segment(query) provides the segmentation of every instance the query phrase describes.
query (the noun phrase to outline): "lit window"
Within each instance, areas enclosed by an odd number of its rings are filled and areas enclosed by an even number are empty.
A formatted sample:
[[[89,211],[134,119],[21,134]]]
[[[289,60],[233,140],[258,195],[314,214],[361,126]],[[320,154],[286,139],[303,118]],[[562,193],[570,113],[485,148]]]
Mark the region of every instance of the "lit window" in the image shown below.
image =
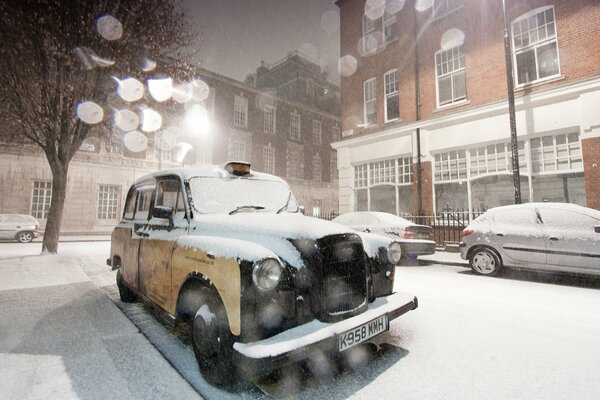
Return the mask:
[[[290,115],[290,139],[295,140],[300,140],[300,115],[298,114],[293,113],[291,114]]]
[[[269,146],[265,146],[264,148],[263,146],[263,164],[264,172],[271,174],[275,174],[275,148]]]
[[[364,82],[364,117],[365,125],[369,125],[377,123],[377,111],[376,88],[376,82],[375,78],[373,78]]]
[[[385,105],[385,118],[386,122],[395,120],[399,119],[399,95],[398,90],[397,69],[389,72],[384,75]]]
[[[314,120],[313,121],[313,131],[312,129],[313,137],[313,144],[321,145],[322,141],[322,125],[320,121]]]
[[[264,109],[264,132],[269,133],[275,133],[276,121],[276,107],[266,105]]]
[[[465,61],[463,50],[463,45],[446,50],[441,50],[435,54],[436,73],[438,97],[438,106],[441,106],[454,103],[466,99]]]
[[[120,194],[120,186],[112,185],[99,185],[97,204],[97,219],[102,220],[113,220],[117,219],[118,213],[118,202]]]
[[[248,101],[248,99],[240,96],[236,95],[234,99],[234,125],[242,127],[246,127],[247,125]]]
[[[31,211],[31,215],[37,219],[45,219],[47,218],[51,202],[52,194],[52,181],[34,181],[34,184],[32,194]]]
[[[551,6],[538,9],[524,15],[515,20],[512,24],[513,45],[516,68],[516,72],[517,84],[520,85],[540,80],[560,74],[559,68],[558,51],[554,13],[554,8]]]

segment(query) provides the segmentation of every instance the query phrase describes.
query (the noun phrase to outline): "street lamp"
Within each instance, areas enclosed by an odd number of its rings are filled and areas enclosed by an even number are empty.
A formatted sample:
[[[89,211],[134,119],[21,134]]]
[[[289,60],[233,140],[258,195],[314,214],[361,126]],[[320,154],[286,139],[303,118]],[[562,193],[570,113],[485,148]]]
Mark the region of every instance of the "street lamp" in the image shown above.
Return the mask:
[[[518,155],[518,146],[516,126],[514,94],[513,71],[512,67],[510,39],[508,29],[505,0],[502,0],[502,6],[504,25],[504,40],[505,60],[507,80],[509,115],[511,135],[512,159],[513,180],[514,188],[514,204],[521,204],[520,173]]]

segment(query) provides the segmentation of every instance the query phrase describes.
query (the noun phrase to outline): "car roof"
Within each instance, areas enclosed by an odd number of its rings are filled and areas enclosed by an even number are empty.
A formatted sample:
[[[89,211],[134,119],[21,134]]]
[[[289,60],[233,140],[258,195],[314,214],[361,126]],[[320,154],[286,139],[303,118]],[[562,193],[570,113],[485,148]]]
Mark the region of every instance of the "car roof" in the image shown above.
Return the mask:
[[[593,214],[600,217],[600,211],[575,204],[571,203],[549,202],[533,202],[531,203],[526,203],[514,205],[510,205],[491,208],[487,211],[494,213],[499,211],[515,209],[532,208],[537,208],[541,209],[548,208],[557,208],[574,211]]]
[[[379,223],[383,225],[399,225],[404,226],[415,225],[412,222],[403,218],[390,213],[383,212],[369,211],[359,211],[355,212],[344,213],[335,219],[342,217],[342,220],[345,216],[349,217],[356,216],[366,216],[373,217],[378,220]],[[357,225],[361,225],[360,223]]]
[[[287,184],[284,180],[276,176],[269,174],[251,170],[249,174],[240,176],[228,172],[225,168],[228,163],[220,165],[201,165],[168,169],[157,171],[143,176],[137,179],[134,183],[135,184],[143,183],[164,176],[178,176],[185,181],[195,177],[209,177],[222,178],[229,177],[231,178],[242,177],[246,179],[267,180],[281,182]]]

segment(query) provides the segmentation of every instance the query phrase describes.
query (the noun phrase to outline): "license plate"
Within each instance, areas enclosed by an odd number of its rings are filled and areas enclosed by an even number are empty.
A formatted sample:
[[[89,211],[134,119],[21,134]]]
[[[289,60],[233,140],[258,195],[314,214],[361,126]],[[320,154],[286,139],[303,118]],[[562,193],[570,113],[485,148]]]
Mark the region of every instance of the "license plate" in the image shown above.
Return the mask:
[[[389,329],[389,322],[387,314],[385,314],[373,320],[363,324],[353,329],[346,331],[339,335],[338,340],[339,350],[340,352],[365,341]]]
[[[419,233],[417,237],[420,239],[425,239],[425,240],[429,239],[429,235],[426,233]]]

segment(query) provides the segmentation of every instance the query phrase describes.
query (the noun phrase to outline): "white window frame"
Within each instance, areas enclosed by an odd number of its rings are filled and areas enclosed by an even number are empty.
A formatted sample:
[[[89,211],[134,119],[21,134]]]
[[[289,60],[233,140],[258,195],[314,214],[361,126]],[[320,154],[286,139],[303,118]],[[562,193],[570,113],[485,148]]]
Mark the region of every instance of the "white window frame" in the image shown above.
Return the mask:
[[[45,219],[48,217],[49,209],[51,205],[52,193],[52,181],[46,180],[37,180],[33,182],[31,205],[31,215],[37,219]]]
[[[464,45],[463,44],[447,49],[441,49],[434,54],[434,64],[436,79],[436,96],[437,108],[441,108],[463,103],[467,101],[466,74],[466,70],[464,49]],[[442,104],[440,100],[440,80],[450,78],[452,92],[450,101],[445,102]],[[464,86],[464,96],[459,96],[455,95],[455,90],[454,77],[463,74]]]
[[[370,52],[367,46],[367,42],[368,42],[367,38],[375,32],[375,24],[376,26],[375,20],[369,18],[367,14],[365,13],[362,18],[362,39],[363,53],[366,54],[370,53]]]
[[[121,187],[117,185],[101,184],[98,185],[97,208],[96,220],[117,220],[119,217],[119,202],[121,190]]]
[[[247,127],[248,123],[248,99],[244,97],[239,95],[235,95],[234,100],[234,112],[233,125],[240,127]]]
[[[363,83],[364,105],[363,103],[364,121],[364,126],[377,125],[377,103],[376,78],[370,78]],[[367,109],[369,103],[374,103],[374,111],[375,119],[373,122],[369,122],[368,119]]]
[[[263,129],[265,133],[275,134],[276,129],[276,107],[268,105],[265,105],[263,111]]]
[[[434,0],[432,10],[434,19],[438,19],[450,14],[459,9],[463,7],[463,0]]]
[[[232,161],[247,161],[246,158],[246,145],[244,142],[237,140],[233,140],[230,145],[229,156],[229,160]]]
[[[322,122],[317,120],[313,120],[312,123],[312,130],[313,144],[317,145],[321,145],[322,143]]]
[[[313,180],[316,181],[321,182],[322,180],[322,160],[319,154],[315,154],[312,159]]]
[[[300,114],[296,113],[291,113],[290,116],[290,139],[295,140],[301,140],[301,121]]]
[[[275,148],[269,145],[270,146],[264,146],[263,149],[263,166],[264,172],[271,174],[275,174]]]
[[[397,39],[398,39],[399,35],[398,36],[397,18],[395,13],[384,12],[382,20],[382,41],[384,45],[392,42]],[[388,26],[392,26],[396,25],[395,29],[392,28],[393,35],[389,37],[387,35],[387,30]]]
[[[398,73],[397,68],[389,71],[384,74],[384,114],[385,122],[389,122],[396,121],[400,119],[399,105],[399,94]],[[388,119],[388,99],[394,97],[398,97],[398,117]],[[393,76],[393,82],[389,77]]]
[[[302,165],[302,155],[301,151],[294,149],[289,149],[288,147],[287,154],[287,162],[286,175],[288,178],[292,178],[303,179],[303,173],[301,163]]]
[[[513,53],[514,79],[516,83],[515,87],[521,87],[553,79],[560,76],[561,72],[560,63],[560,54],[559,50],[555,11],[553,5],[538,8],[527,13],[513,20],[511,24],[511,36]],[[556,49],[556,53],[557,73],[540,78],[540,74],[538,56],[538,50],[543,47],[552,44],[553,42]],[[519,82],[519,72],[517,60],[518,55],[529,52],[533,51],[534,58],[535,62],[536,78],[525,82]],[[526,22],[530,22],[535,19],[536,25],[535,30],[528,29],[527,39],[528,43],[526,46],[521,45],[517,48],[517,38],[515,35],[515,28],[517,24],[521,25]],[[539,33],[541,28],[537,23],[537,15],[544,14],[551,9],[553,21],[550,25],[547,23],[543,26],[546,37],[540,40]],[[518,38],[522,41],[525,36],[520,25]],[[548,36],[548,28],[551,25],[553,26],[553,34]],[[532,34],[539,38],[532,42]]]

